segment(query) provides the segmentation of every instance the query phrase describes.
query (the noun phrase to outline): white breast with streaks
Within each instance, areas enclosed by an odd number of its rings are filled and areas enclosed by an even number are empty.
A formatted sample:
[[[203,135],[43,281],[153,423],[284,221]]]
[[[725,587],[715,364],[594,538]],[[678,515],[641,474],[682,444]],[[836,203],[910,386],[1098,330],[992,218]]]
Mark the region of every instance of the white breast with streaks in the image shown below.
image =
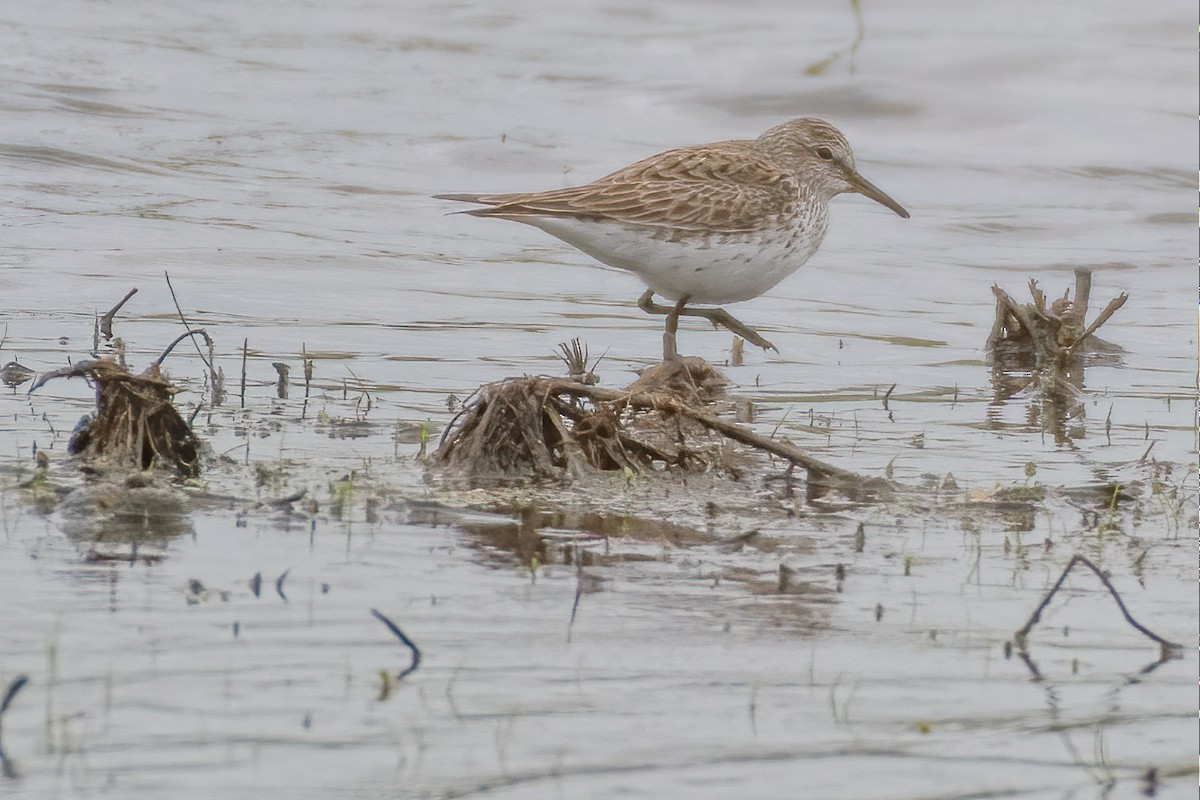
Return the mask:
[[[672,239],[669,231],[660,227],[635,225],[604,220],[587,220],[557,217],[512,217],[557,237],[605,264],[635,273],[658,295],[674,300],[687,293],[694,303],[719,305],[747,300],[761,295],[801,267],[819,247],[827,228],[827,209],[821,203],[786,228],[771,228],[746,234],[688,234]]]

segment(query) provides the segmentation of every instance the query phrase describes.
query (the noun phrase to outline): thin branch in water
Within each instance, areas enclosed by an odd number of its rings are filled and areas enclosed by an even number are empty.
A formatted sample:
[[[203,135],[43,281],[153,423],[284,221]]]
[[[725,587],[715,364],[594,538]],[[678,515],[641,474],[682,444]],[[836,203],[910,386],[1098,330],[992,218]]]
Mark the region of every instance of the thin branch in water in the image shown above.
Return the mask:
[[[410,665],[396,676],[396,682],[400,681],[417,670],[422,660],[422,654],[420,650],[403,632],[396,624],[376,609],[371,609],[371,614],[381,621],[411,652],[412,656]]]
[[[186,338],[200,336],[211,346],[212,340],[204,329],[192,329],[180,335],[171,343],[153,363],[153,367],[159,367],[165,359],[180,342]]]
[[[1107,305],[1080,336],[1075,342],[1071,344],[1069,350],[1077,347],[1089,337],[1111,317],[1128,300],[1129,294],[1123,293],[1110,301]]]
[[[889,410],[889,399],[897,385],[896,383],[893,383],[885,393],[882,399],[882,406],[884,410]]]
[[[291,569],[287,569],[279,576],[275,584],[276,591],[286,604],[289,602],[287,597],[283,590],[283,586]]]
[[[190,331],[190,326],[181,308],[168,273],[164,269],[164,275],[171,295],[181,321],[185,328]],[[197,352],[211,373],[213,369],[213,363],[200,349],[199,345],[195,344]]]
[[[306,348],[306,344],[302,342],[302,361],[305,380],[305,399],[307,400],[310,395],[310,388],[314,370],[314,363],[307,355]]]
[[[1077,563],[1084,565],[1096,575],[1113,598],[1126,621],[1137,630],[1160,645],[1163,658],[1173,657],[1182,649],[1182,645],[1171,642],[1154,633],[1134,619],[1127,609],[1121,597],[1105,572],[1084,556],[1076,554],[1071,559],[1054,585],[1043,598],[1026,623],[1014,636],[1014,640],[1020,649],[1024,652],[1027,635],[1040,620],[1041,614],[1064,583],[1068,575]]]
[[[240,396],[240,407],[245,409],[247,366],[248,338],[245,338],[243,346],[241,379]]]
[[[97,367],[101,363],[98,359],[91,361],[82,361],[75,364],[42,374],[30,387],[26,393],[31,394],[51,380],[63,377],[69,378],[87,375],[89,371]]]

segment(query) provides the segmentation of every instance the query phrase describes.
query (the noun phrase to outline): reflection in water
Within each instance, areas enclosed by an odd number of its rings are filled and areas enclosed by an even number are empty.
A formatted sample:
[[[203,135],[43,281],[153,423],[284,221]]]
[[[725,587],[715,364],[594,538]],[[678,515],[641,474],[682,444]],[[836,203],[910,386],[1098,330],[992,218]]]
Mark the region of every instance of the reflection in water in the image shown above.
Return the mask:
[[[1107,761],[1103,741],[1107,726],[1127,713],[1126,700],[1122,696],[1126,687],[1141,684],[1145,677],[1167,662],[1183,658],[1183,646],[1164,639],[1134,619],[1108,575],[1089,559],[1077,554],[1068,563],[1058,580],[1045,595],[1024,626],[1013,638],[1019,658],[1029,671],[1033,682],[1044,685],[1047,715],[1043,728],[1057,733],[1073,763],[1085,770],[1101,789],[1100,797],[1107,797],[1117,783],[1117,776],[1113,766]],[[1159,658],[1135,672],[1116,673],[1102,700],[1103,705],[1084,718],[1076,717],[1072,704],[1063,702],[1063,692],[1078,685],[1079,657],[1070,659],[1070,675],[1056,678],[1045,675],[1030,654],[1028,635],[1076,565],[1082,565],[1092,572],[1111,596],[1119,613],[1136,630],[1159,645]],[[1089,730],[1095,741],[1093,759],[1084,758],[1071,735],[1075,729]],[[1157,767],[1150,766],[1142,775],[1145,796],[1154,796],[1157,784]],[[1064,627],[1062,635],[1066,639],[1069,629]],[[1137,708],[1136,699],[1127,705]],[[1006,655],[1012,648],[1006,647]]]
[[[836,50],[826,57],[806,67],[804,71],[805,75],[811,77],[819,76],[827,73],[831,66],[844,56],[848,56],[848,71],[852,74],[856,72],[855,57],[865,35],[865,27],[860,0],[850,0],[849,5],[854,17],[855,29],[855,35],[853,40],[847,48]]]
[[[555,564],[573,569],[577,580],[575,602],[568,615],[573,623],[582,596],[605,590],[609,569],[638,561],[644,575],[658,571],[646,565],[658,564],[685,578],[685,584],[707,595],[702,606],[715,602],[712,613],[729,623],[729,614],[771,629],[785,628],[803,637],[825,627],[832,607],[837,605],[846,570],[812,562],[813,541],[792,532],[781,536],[754,529],[728,536],[650,517],[560,508],[548,503],[501,507],[496,514],[461,512],[443,506],[409,507],[406,521],[412,524],[452,525],[485,564],[494,568],[523,570],[535,584],[544,568]],[[656,614],[663,599],[674,608],[689,591],[672,582],[674,587],[653,603]]]
[[[1084,376],[1082,356],[1071,361],[1062,372],[1063,380],[1045,380],[1037,365],[1034,349],[1006,342],[991,351],[990,358],[994,395],[987,411],[988,420],[997,428],[1001,410],[1008,402],[1024,392],[1028,398],[1026,413],[1026,428],[1052,433],[1057,444],[1069,444],[1073,439],[1084,438],[1086,431],[1084,425],[1085,411],[1082,399]]]
[[[5,778],[11,780],[19,777],[17,766],[7,755],[3,747],[2,728],[3,717],[14,698],[29,681],[28,676],[21,674],[11,681],[3,697],[0,701],[0,773]]]
[[[86,548],[87,559],[93,561],[156,561],[164,557],[166,548],[175,538],[193,533],[186,496],[179,489],[160,483],[155,483],[141,473],[122,479],[102,478],[71,492],[60,505],[62,530],[81,547]]]
[[[684,547],[718,542],[718,536],[673,523],[634,516],[605,514],[574,509],[547,509],[532,505],[498,508],[495,515],[472,514],[465,515],[448,508],[436,506],[410,508],[407,521],[412,524],[433,525],[453,524],[455,528],[466,533],[490,565],[508,567],[515,563],[524,566],[540,564],[589,565],[654,558],[645,554],[613,553],[609,545],[610,537],[656,543],[673,547]],[[562,532],[569,532],[573,535],[567,538]]]

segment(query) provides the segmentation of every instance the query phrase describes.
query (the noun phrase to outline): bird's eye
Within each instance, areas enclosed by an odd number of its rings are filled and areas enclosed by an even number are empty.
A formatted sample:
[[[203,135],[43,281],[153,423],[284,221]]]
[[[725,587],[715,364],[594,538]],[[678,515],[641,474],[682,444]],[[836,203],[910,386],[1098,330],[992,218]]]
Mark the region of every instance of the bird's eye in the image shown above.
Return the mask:
[[[833,151],[828,147],[821,146],[816,149],[816,153],[821,159],[828,160],[833,160]]]

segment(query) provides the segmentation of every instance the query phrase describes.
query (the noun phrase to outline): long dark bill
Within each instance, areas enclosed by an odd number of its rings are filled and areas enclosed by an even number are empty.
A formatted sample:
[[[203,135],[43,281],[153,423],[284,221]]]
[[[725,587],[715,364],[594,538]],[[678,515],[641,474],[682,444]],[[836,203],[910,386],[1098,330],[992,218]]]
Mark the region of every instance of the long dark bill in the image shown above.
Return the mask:
[[[895,212],[899,217],[907,219],[911,216],[906,209],[877,187],[855,171],[847,170],[847,177],[852,186],[853,190],[881,204]]]

